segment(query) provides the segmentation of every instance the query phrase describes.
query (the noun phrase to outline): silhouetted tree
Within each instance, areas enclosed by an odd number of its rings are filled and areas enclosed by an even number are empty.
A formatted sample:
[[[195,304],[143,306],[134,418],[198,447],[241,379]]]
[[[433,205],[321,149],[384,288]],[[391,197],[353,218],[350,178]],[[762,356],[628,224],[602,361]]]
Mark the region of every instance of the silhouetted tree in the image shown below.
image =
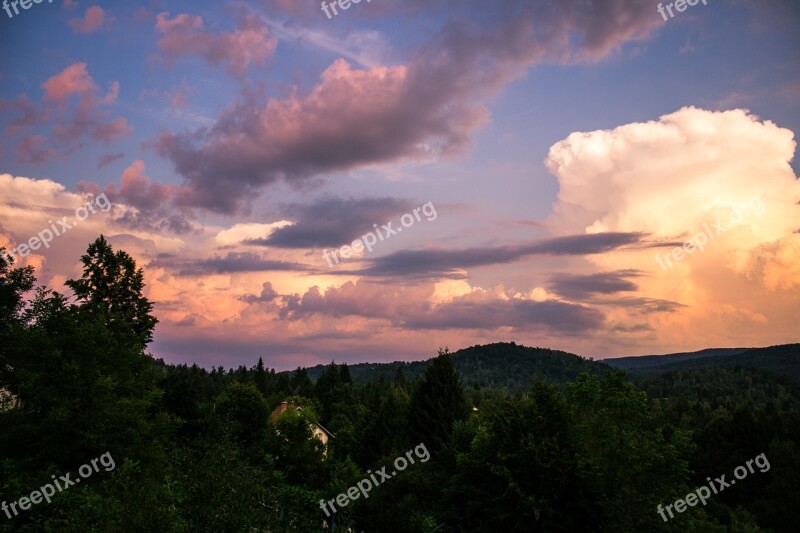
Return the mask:
[[[114,252],[102,235],[88,247],[87,253],[80,258],[84,268],[82,278],[75,280],[67,280],[65,284],[74,292],[81,310],[93,316],[99,316],[110,326],[118,327],[120,321],[130,328],[143,349],[152,339],[152,333],[158,321],[152,314],[152,304],[142,294],[144,286],[142,269],[137,269],[135,261],[124,251]]]
[[[417,387],[412,397],[410,408],[411,437],[414,442],[423,442],[431,449],[440,449],[446,445],[452,431],[453,423],[464,419],[468,412],[463,386],[460,378],[453,365],[449,352],[445,349],[439,351],[438,355],[429,365],[422,380]]]

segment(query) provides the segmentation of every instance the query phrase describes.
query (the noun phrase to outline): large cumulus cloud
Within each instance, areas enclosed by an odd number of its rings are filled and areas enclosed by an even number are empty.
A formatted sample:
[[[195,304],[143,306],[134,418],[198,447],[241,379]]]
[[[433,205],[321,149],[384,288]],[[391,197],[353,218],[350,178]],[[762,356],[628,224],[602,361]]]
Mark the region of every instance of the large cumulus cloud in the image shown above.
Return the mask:
[[[600,271],[639,270],[638,285],[639,296],[678,302],[686,307],[679,313],[655,315],[648,320],[662,345],[684,348],[713,345],[743,345],[796,340],[796,324],[800,314],[800,233],[800,185],[790,165],[796,146],[792,132],[742,109],[719,112],[687,107],[653,121],[623,125],[611,130],[576,132],[552,146],[546,164],[558,180],[560,189],[548,225],[558,234],[644,231],[655,239],[680,243],[719,224],[726,230],[718,236],[715,228],[704,250],[696,249],[660,269],[655,254],[670,255],[670,248],[615,254],[596,254],[585,259]],[[622,323],[626,320],[623,308],[615,312]]]

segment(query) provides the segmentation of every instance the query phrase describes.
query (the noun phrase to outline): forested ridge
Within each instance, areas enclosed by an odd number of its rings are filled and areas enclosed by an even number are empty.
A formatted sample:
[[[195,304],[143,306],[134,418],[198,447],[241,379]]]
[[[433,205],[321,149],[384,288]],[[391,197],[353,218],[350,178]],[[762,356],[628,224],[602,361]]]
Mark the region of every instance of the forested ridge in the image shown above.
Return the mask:
[[[800,343],[758,348],[712,351],[713,355],[708,355],[702,352],[686,356],[682,355],[649,356],[647,364],[642,365],[629,358],[604,360],[611,367],[623,369],[635,375],[642,375],[652,373],[685,370],[697,370],[722,367],[729,368],[755,368],[786,376],[795,380],[800,380]]]
[[[101,237],[82,256],[83,277],[67,282],[75,299],[36,285],[32,268],[16,268],[0,254],[0,385],[22,402],[0,413],[0,500],[12,502],[107,451],[117,461],[114,471],[102,472],[11,518],[0,513],[1,531],[347,531],[387,532],[480,531],[795,531],[800,511],[800,392],[791,372],[797,344],[759,352],[737,363],[699,369],[679,368],[630,377],[623,371],[565,352],[500,343],[440,353],[427,362],[349,365],[332,362],[322,368],[277,372],[259,361],[233,369],[165,364],[146,351],[158,322],[143,291],[142,272],[127,253],[115,250]],[[770,460],[770,470],[758,472],[665,523],[655,508],[672,502],[762,453]],[[320,500],[330,500],[422,442],[430,452],[430,461],[413,465],[329,517],[320,509]],[[325,445],[311,434],[317,424],[333,434]],[[269,414],[283,401],[298,407],[273,418]],[[721,361],[744,354],[702,359]]]
[[[513,342],[507,343],[500,342],[481,346],[474,346],[456,351],[450,356],[455,368],[467,386],[506,388],[512,391],[525,390],[529,387],[532,376],[537,376],[552,382],[561,383],[576,379],[580,373],[602,374],[611,369],[608,365],[565,352],[543,348],[532,348],[519,345]],[[361,363],[348,366],[353,382],[363,384],[379,378],[390,380],[400,371],[409,378],[421,377],[432,360],[425,361],[380,363]],[[314,380],[325,371],[325,364],[307,369],[309,376]]]

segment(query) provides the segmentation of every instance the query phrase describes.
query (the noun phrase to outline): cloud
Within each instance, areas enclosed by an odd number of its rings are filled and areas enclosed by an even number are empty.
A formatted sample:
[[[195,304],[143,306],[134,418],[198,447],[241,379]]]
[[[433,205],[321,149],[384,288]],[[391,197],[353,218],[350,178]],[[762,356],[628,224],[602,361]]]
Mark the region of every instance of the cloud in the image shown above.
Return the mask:
[[[103,155],[98,158],[98,162],[97,169],[99,170],[120,159],[124,158],[126,154],[121,152],[119,153],[111,153]]]
[[[114,19],[107,15],[103,8],[96,6],[88,8],[83,18],[74,18],[69,21],[69,24],[76,32],[84,34],[91,34],[109,23]]]
[[[4,113],[10,111],[15,112],[19,112],[20,116],[14,118],[4,130],[7,136],[12,137],[18,134],[29,130],[39,124],[46,122],[48,117],[47,110],[31,102],[26,94],[22,94],[12,101],[0,99],[0,112]]]
[[[106,189],[106,193],[119,200],[142,209],[153,209],[164,207],[170,199],[174,188],[163,184],[151,182],[150,178],[145,173],[145,163],[141,160],[136,160],[130,166],[126,168],[121,176],[119,190],[113,185]]]
[[[215,33],[207,29],[204,25],[202,17],[183,13],[171,18],[169,13],[164,12],[157,14],[155,28],[162,36],[157,43],[158,48],[163,52],[168,63],[172,64],[177,57],[195,55],[201,57],[211,66],[226,64],[228,73],[235,76],[243,76],[251,64],[262,66],[272,57],[277,45],[277,40],[269,36],[267,27],[257,16],[241,10],[237,18],[235,31]]]
[[[529,67],[548,61],[566,63],[599,60],[618,50],[625,42],[647,38],[661,23],[646,2],[632,4],[621,0],[599,3],[576,1],[543,4],[510,0],[501,12],[479,1],[468,4],[486,17],[451,17],[413,55],[406,65],[382,66],[356,69],[343,59],[335,60],[321,75],[318,84],[305,96],[298,88],[281,100],[247,92],[219,116],[214,126],[181,133],[164,132],[155,145],[159,154],[171,160],[194,194],[186,199],[194,205],[226,213],[234,212],[245,199],[251,198],[263,187],[282,179],[297,185],[314,176],[407,159],[425,160],[461,154],[469,147],[472,134],[489,119],[489,113],[478,101],[495,94],[509,81],[524,74]],[[201,31],[202,21],[185,15],[176,24],[181,34]],[[480,20],[479,24],[467,24],[465,20]]]
[[[642,297],[629,297],[625,298],[608,299],[600,301],[595,301],[594,303],[624,308],[634,309],[635,313],[653,313],[674,312],[686,306],[677,302],[668,300]]]
[[[578,300],[598,294],[610,294],[637,290],[637,285],[626,278],[638,277],[641,273],[631,270],[622,270],[624,271],[598,273],[586,275],[568,274],[557,274],[551,277],[550,289],[555,293],[571,300]]]
[[[655,246],[646,241],[647,234],[633,232],[631,233],[601,233],[589,235],[572,235],[545,239],[528,244],[454,249],[408,250],[397,252],[372,260],[369,267],[356,273],[371,276],[461,277],[466,275],[464,269],[511,263],[532,255],[575,256],[604,253],[625,248]]]
[[[298,272],[309,271],[308,267],[299,263],[265,259],[261,256],[256,254],[243,252],[244,253],[230,253],[223,256],[217,256],[210,259],[196,260],[189,264],[183,264],[180,274],[190,276],[217,274],[281,271],[291,271]]]
[[[192,204],[224,212],[234,212],[243,198],[255,194],[260,187],[282,178],[295,182],[320,173],[348,169],[367,162],[377,163],[415,154],[420,157],[436,152],[451,152],[462,148],[466,141],[465,133],[484,121],[485,113],[481,111],[468,112],[458,106],[436,109],[408,91],[406,67],[379,67],[365,71],[352,69],[344,60],[338,60],[323,73],[321,83],[306,97],[295,96],[282,100],[270,99],[264,107],[249,96],[224,113],[212,128],[181,134],[163,133],[156,146],[158,153],[172,160],[178,172],[190,182],[194,194],[190,199]],[[429,141],[428,146],[421,143],[423,137]]]
[[[403,326],[414,329],[485,329],[510,328],[521,331],[527,330],[531,328],[544,329],[551,333],[562,334],[579,334],[600,328],[603,322],[603,314],[586,306],[555,301],[546,301],[542,302],[518,299],[514,300],[498,300],[487,302],[457,301],[436,307],[433,311],[414,317],[406,322]]]
[[[62,143],[75,145],[80,139],[86,137],[98,142],[107,143],[131,135],[133,130],[124,117],[111,118],[109,112],[102,108],[114,104],[117,100],[120,88],[119,83],[115,81],[110,83],[108,92],[101,97],[98,93],[99,89],[88,71],[85,63],[79,62],[66,67],[63,71],[41,84],[45,91],[44,99],[54,103],[58,111],[53,130],[53,137]],[[79,96],[77,107],[72,107],[69,101],[71,96]]]
[[[79,62],[71,65],[58,74],[49,79],[41,85],[45,90],[45,99],[52,100],[58,102],[62,102],[68,97],[73,94],[82,95],[94,91],[98,89],[88,72],[86,63]]]
[[[230,246],[265,238],[274,232],[286,226],[291,225],[290,221],[282,220],[271,224],[253,223],[245,223],[237,224],[230,228],[220,231],[215,237],[215,241],[222,246]]]
[[[181,195],[181,187],[152,181],[145,173],[145,163],[141,160],[136,160],[122,172],[119,186],[111,183],[102,190],[114,204],[126,204],[115,211],[115,222],[123,226],[134,229],[145,229],[151,231],[168,231],[179,234],[191,232],[197,229],[192,222],[193,216],[189,210],[177,208],[173,204],[175,197]],[[96,194],[100,187],[93,183],[83,181],[78,183],[78,190]]]
[[[621,125],[615,129],[573,133],[552,146],[545,164],[558,180],[560,190],[547,224],[555,234],[623,232],[643,232],[663,246],[677,246],[718,223],[726,230],[709,239],[703,250],[694,249],[667,269],[659,268],[654,249],[630,248],[623,254],[600,253],[582,258],[599,272],[635,271],[641,273],[629,298],[603,299],[602,303],[614,306],[611,322],[630,325],[645,310],[648,334],[643,328],[623,334],[643,340],[639,333],[646,335],[663,350],[744,342],[752,344],[796,341],[797,303],[800,299],[800,234],[795,234],[800,216],[800,184],[790,165],[796,148],[793,132],[741,109],[714,112],[687,106],[653,121]],[[597,274],[597,280],[556,279],[555,289],[578,296],[587,290],[623,288],[625,282]],[[672,250],[660,248],[659,255],[668,256]]]
[[[68,191],[63,185],[50,180],[19,177],[8,174],[0,174],[0,234],[10,238],[12,248],[29,240],[53,224],[65,217],[70,227],[52,240],[47,247],[42,246],[25,257],[17,256],[17,266],[35,266],[38,281],[56,290],[61,290],[61,283],[68,277],[80,275],[80,265],[78,261],[81,251],[101,233],[108,235],[113,232],[110,214],[97,209],[78,224],[75,220],[76,209],[87,204],[88,196]]]
[[[281,23],[265,18],[266,22],[275,35],[282,40],[305,45],[323,50],[342,58],[351,60],[364,67],[374,67],[385,63],[384,59],[390,55],[390,45],[383,34],[374,30],[363,30],[351,29],[344,34],[334,35],[317,28],[313,29],[288,22]],[[313,4],[304,4],[304,7],[316,8]]]
[[[688,107],[654,121],[624,125],[612,130],[574,133],[551,147],[545,164],[558,179],[560,188],[549,226],[560,232],[577,232],[639,231],[670,237],[695,233],[703,229],[703,224],[724,215],[726,220],[736,207],[761,197],[770,223],[757,225],[761,238],[776,239],[793,230],[799,186],[789,164],[796,146],[792,131],[780,128],[770,121],[762,121],[745,110],[714,112]]]
[[[273,302],[279,295],[273,288],[271,282],[263,282],[263,289],[258,296],[253,295],[249,295],[241,297],[241,300],[249,304],[258,303],[266,303]]]
[[[281,312],[281,317],[294,321],[318,315],[340,318],[356,316],[368,318],[381,318],[390,322],[393,326],[415,330],[511,328],[517,330],[541,328],[559,332],[579,333],[600,327],[603,321],[602,313],[585,306],[550,300],[539,301],[518,297],[510,298],[501,292],[477,290],[432,306],[430,288],[425,286],[413,288],[389,287],[383,284],[347,282],[341,288],[328,288],[323,295],[317,286],[310,289],[301,297],[295,296],[286,298],[286,305]]]
[[[381,198],[374,197],[361,199],[327,197],[307,205],[290,205],[283,207],[284,214],[295,222],[275,230],[269,237],[249,241],[248,243],[283,248],[298,248],[333,247],[352,243],[354,239],[373,230],[374,223],[380,225],[414,207],[412,201],[385,197]]]
[[[41,147],[47,143],[43,135],[33,135],[23,138],[16,148],[16,157],[18,162],[33,164],[41,164],[56,156],[55,150]]]

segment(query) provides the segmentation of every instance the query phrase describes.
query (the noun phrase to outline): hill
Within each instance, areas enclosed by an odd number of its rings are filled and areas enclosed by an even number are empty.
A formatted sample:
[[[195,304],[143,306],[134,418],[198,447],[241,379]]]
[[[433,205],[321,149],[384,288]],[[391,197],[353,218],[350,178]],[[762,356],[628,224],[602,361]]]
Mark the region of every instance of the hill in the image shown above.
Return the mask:
[[[454,365],[466,386],[472,386],[500,388],[505,387],[512,391],[526,390],[530,385],[531,379],[537,374],[546,380],[556,383],[572,381],[582,372],[601,374],[612,369],[608,365],[573,354],[552,349],[525,347],[512,342],[473,346],[459,350],[451,354]],[[366,363],[350,365],[349,370],[354,383],[365,383],[378,379],[393,380],[401,369],[406,379],[413,379],[423,374],[431,360],[412,362]],[[309,378],[316,379],[324,371],[325,365],[319,365],[308,369]]]
[[[735,355],[740,354],[752,348],[711,348],[693,352],[683,352],[670,354],[656,355],[631,356],[616,358],[606,358],[601,361],[613,367],[628,370],[649,368],[662,366],[666,364],[710,357],[717,357]]]
[[[789,344],[762,348],[740,349],[714,349],[691,353],[675,354],[659,356],[629,357],[614,359],[606,359],[602,362],[612,367],[626,370],[632,375],[642,375],[651,373],[670,372],[685,370],[697,370],[713,368],[732,368],[739,367],[763,370],[788,377],[800,382],[800,344]]]

